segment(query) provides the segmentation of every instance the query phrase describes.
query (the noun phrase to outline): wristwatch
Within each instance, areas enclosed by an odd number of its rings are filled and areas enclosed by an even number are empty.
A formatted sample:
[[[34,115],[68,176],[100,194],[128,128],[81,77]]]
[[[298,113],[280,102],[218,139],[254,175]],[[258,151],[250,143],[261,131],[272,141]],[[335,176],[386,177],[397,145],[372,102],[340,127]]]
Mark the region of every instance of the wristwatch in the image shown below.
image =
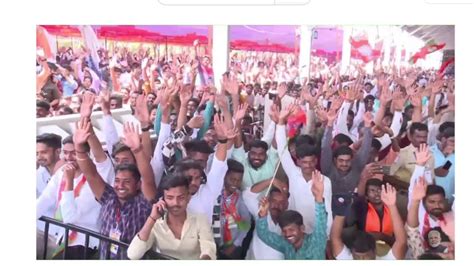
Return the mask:
[[[151,128],[152,130],[152,125],[151,124],[146,127],[141,128],[142,132],[145,132],[150,130]]]

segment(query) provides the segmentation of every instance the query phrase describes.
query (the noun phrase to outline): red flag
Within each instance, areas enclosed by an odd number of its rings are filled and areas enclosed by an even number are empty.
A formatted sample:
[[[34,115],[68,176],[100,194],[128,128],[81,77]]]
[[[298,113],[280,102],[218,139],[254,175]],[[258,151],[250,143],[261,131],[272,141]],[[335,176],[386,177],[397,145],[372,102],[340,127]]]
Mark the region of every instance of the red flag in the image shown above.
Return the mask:
[[[377,41],[373,49],[367,38],[367,36],[363,35],[364,36],[359,36],[354,38],[352,37],[350,38],[351,48],[351,57],[353,57],[357,59],[360,59],[367,63],[381,56],[382,54],[383,40],[381,40]]]
[[[437,44],[433,41],[435,40],[431,40],[423,47],[416,53],[410,58],[410,63],[414,64],[420,59],[425,59],[427,55],[436,51],[440,50],[444,48],[446,44],[445,43]]]
[[[453,64],[454,64],[455,59],[453,58],[455,57],[451,58],[444,62],[441,66],[437,74],[440,76],[444,75],[444,73],[448,66],[452,65]]]

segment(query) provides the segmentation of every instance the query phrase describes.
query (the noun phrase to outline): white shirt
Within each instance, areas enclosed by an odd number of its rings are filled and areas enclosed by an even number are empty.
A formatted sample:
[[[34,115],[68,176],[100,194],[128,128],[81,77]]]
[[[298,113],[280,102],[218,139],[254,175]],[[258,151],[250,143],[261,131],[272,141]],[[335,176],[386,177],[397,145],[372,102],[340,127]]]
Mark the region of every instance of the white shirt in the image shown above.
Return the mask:
[[[64,223],[69,223],[86,228],[100,233],[100,226],[99,215],[101,206],[96,200],[94,195],[87,181],[84,184],[80,192],[79,196],[75,198],[73,191],[63,191],[61,200],[58,204],[60,185],[63,178],[63,166],[54,174],[47,186],[41,195],[37,200],[36,205],[36,220],[42,216],[46,216],[54,218],[57,207],[61,208],[61,213]],[[112,162],[108,159],[103,162],[96,164],[97,170],[100,176],[105,180],[110,177],[110,173],[113,169]],[[64,234],[64,228],[50,224],[49,231],[49,235],[55,236],[58,241]],[[86,237],[82,234],[78,234],[77,238],[69,242],[69,246],[84,245]],[[89,247],[93,248],[98,246],[99,240],[94,238],[90,238]],[[74,179],[74,189],[82,181],[83,173]],[[44,230],[44,222],[37,221],[38,230]]]
[[[40,166],[39,167],[36,171],[36,198],[39,198],[43,191],[46,187],[51,178],[51,175],[46,167]]]
[[[300,168],[295,165],[286,146],[286,130],[285,125],[277,125],[276,132],[276,140],[278,148],[278,152],[283,168],[289,179],[290,204],[290,208],[299,212],[303,217],[303,222],[305,226],[305,232],[309,234],[313,232],[315,221],[315,201],[311,190],[312,184],[312,179],[308,183],[304,178]],[[324,191],[323,196],[328,219],[327,220],[327,233],[329,236],[330,229],[333,221],[332,214],[332,208],[331,204],[332,200],[332,187],[330,179],[324,175]],[[294,206],[291,205],[292,202]]]
[[[266,260],[270,259],[275,260],[284,260],[284,254],[278,251],[267,245],[258,237],[256,228],[253,233],[253,237],[251,241],[249,249],[247,253],[246,260],[258,259],[257,260],[261,259]],[[254,217],[256,219],[258,215],[259,194],[251,192],[250,188],[243,191],[242,195],[244,202],[247,207],[249,211]],[[280,235],[281,233],[281,229],[278,224],[274,223],[270,215],[267,215],[268,228],[270,232],[273,232]]]
[[[150,163],[151,164],[155,179],[155,185],[158,187],[162,178],[164,172],[165,166],[163,161],[163,157],[162,152],[164,142],[170,137],[171,133],[171,126],[172,125],[161,122],[160,131],[158,135],[157,143]]]
[[[62,179],[62,174],[60,175],[54,175],[44,192],[37,201],[37,219],[43,215],[53,217],[53,219],[56,210],[56,206],[60,207],[62,217],[64,223],[69,223],[90,229],[99,233],[100,229],[98,218],[100,210],[100,205],[96,200],[87,182],[83,186],[78,197],[74,198],[74,191],[63,191],[61,200],[58,205],[58,196],[60,188],[60,184]],[[64,229],[56,226],[50,225],[49,234],[55,236],[58,241],[64,234]],[[79,233],[75,241],[69,240],[69,246],[84,245],[85,236]],[[90,248],[98,247],[99,240],[90,237]],[[74,179],[74,189],[83,177],[83,173]],[[63,173],[62,170],[57,172]]]
[[[343,249],[336,257],[337,260],[354,260],[353,256],[350,250],[344,245],[344,247]],[[376,260],[396,260],[395,255],[394,257],[393,253],[391,248],[388,253],[384,256],[378,257],[380,256],[376,256]]]
[[[226,160],[221,161],[214,156],[211,168],[207,177],[207,183],[201,185],[198,191],[192,197],[188,205],[187,210],[188,212],[198,214],[204,214],[208,218],[209,224],[212,224],[213,209],[215,201],[222,191],[224,183],[224,178],[228,168]]]

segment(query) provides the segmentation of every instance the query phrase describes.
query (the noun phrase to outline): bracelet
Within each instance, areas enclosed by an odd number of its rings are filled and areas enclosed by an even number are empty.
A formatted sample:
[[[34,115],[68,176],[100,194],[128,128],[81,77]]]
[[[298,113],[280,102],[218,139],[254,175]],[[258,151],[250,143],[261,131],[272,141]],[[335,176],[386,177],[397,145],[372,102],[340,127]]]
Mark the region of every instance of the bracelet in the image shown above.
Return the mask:
[[[89,152],[83,151],[77,151],[77,150],[74,152],[81,154],[86,154]]]
[[[228,140],[227,138],[225,139],[218,139],[218,142],[222,144],[226,144]]]
[[[150,214],[149,218],[153,220],[155,222],[157,222],[157,219],[153,218]]]

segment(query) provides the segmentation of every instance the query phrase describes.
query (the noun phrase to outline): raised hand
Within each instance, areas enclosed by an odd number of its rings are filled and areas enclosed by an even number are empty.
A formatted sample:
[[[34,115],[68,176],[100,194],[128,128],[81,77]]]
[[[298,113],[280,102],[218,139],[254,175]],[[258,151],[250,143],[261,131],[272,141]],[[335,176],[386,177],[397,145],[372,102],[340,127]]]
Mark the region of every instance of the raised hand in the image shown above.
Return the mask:
[[[385,105],[392,100],[393,96],[391,91],[387,87],[383,89],[381,94],[380,99],[381,104]]]
[[[382,202],[386,205],[390,207],[391,206],[396,206],[396,199],[397,193],[395,188],[389,184],[388,183],[384,185],[382,185],[381,198]]]
[[[88,139],[91,134],[90,130],[91,128],[91,124],[90,120],[86,117],[81,117],[79,121],[76,124],[76,130],[74,133],[73,137],[73,141],[75,145],[82,145],[86,143]]]
[[[278,124],[279,120],[280,111],[278,106],[275,104],[274,103],[271,107],[270,113],[269,115],[272,121],[276,124]]]
[[[342,97],[338,96],[334,96],[332,100],[332,103],[330,109],[335,111],[336,113],[339,110],[342,105],[344,101],[344,99]]]
[[[110,94],[111,94],[109,90],[107,89],[105,89],[100,92],[100,99],[102,110],[104,113],[109,114],[110,112]]]
[[[344,99],[349,102],[354,102],[356,99],[358,95],[358,85],[355,84],[349,88],[345,93],[344,95]]]
[[[418,108],[422,106],[422,97],[421,93],[416,93],[410,96],[410,100],[411,104],[416,108],[417,106]]]
[[[372,113],[368,111],[369,112],[365,112],[363,117],[364,121],[364,126],[367,127],[371,127],[372,123],[372,122],[374,118]]]
[[[297,110],[298,106],[294,104],[289,104],[285,109],[280,111],[279,118],[279,124],[286,124],[287,121],[289,116],[292,114]]]
[[[143,127],[147,126],[150,122],[150,116],[148,110],[146,95],[142,94],[137,96],[136,103],[135,116],[140,123]]]
[[[226,138],[229,140],[231,140],[238,136],[239,133],[240,135],[240,130],[239,132],[238,128],[235,128],[231,129],[227,129],[226,134]]]
[[[259,204],[259,211],[258,213],[259,217],[264,217],[268,215],[269,206],[269,202],[267,197],[262,197]]]
[[[220,117],[219,114],[215,114],[214,117],[214,128],[216,132],[217,138],[219,140],[226,140],[227,138],[227,128],[224,122],[224,117]]]
[[[237,111],[234,115],[235,121],[241,121],[245,116],[247,112],[248,107],[248,103],[246,101],[245,103],[240,105]]]
[[[239,91],[239,87],[238,82],[235,76],[229,75],[223,75],[223,78],[221,82],[222,86],[229,94],[234,95],[238,95]]]
[[[194,129],[198,129],[202,127],[204,123],[204,119],[203,116],[200,115],[192,117],[187,123],[187,126]]]
[[[327,122],[328,120],[328,112],[322,106],[318,105],[317,107],[316,105],[315,112],[317,117],[320,122]]]
[[[421,143],[418,149],[415,153],[416,160],[416,164],[420,166],[425,166],[432,156],[430,151],[429,148],[426,143]]]
[[[192,97],[192,87],[189,85],[184,85],[180,91],[179,95],[180,101],[182,106],[186,106],[186,105],[188,102]]]
[[[396,89],[394,93],[393,94],[393,102],[392,100],[393,107],[395,111],[400,111],[400,113],[403,109],[407,98],[400,89]]]
[[[312,181],[313,181],[311,189],[314,197],[317,202],[321,202],[323,201],[324,185],[324,179],[320,172],[317,170],[315,170],[312,174]]]
[[[219,94],[216,94],[215,100],[217,104],[221,110],[228,111],[227,97],[222,93],[217,93]]]
[[[139,149],[141,144],[138,125],[135,125],[130,122],[126,122],[124,125],[123,130],[123,135],[124,137],[122,139],[123,143],[133,151],[137,150]]]
[[[439,93],[440,93],[443,88],[443,86],[444,80],[440,79],[441,80],[437,80],[434,82],[429,86],[431,89],[431,93],[434,95],[438,94]]]
[[[417,201],[421,201],[425,196],[426,195],[427,183],[424,177],[425,176],[422,176],[418,178],[419,179],[415,182],[415,186],[413,188],[412,192],[411,199]]]
[[[95,96],[93,93],[87,92],[83,94],[82,98],[82,102],[80,108],[80,113],[81,117],[85,117],[89,118],[91,116],[92,112],[93,105],[95,104]]]
[[[383,180],[383,175],[380,178],[380,174],[384,174],[383,173],[383,168],[380,164],[376,163],[370,163],[365,166],[361,174],[361,179],[363,179],[367,180],[373,178],[381,179],[382,178]]]

